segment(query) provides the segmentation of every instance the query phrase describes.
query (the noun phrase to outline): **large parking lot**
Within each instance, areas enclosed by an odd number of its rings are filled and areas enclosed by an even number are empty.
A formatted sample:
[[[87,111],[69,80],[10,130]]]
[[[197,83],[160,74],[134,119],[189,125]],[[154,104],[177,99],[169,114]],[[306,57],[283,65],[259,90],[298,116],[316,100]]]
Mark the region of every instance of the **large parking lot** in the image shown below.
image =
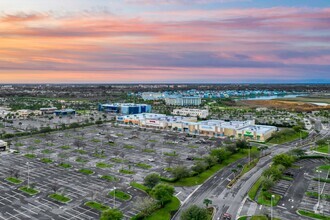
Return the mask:
[[[94,219],[99,216],[99,212],[84,205],[85,202],[93,200],[110,207],[115,206],[124,212],[127,219],[138,213],[133,204],[137,197],[142,197],[146,195],[130,186],[131,181],[142,182],[144,177],[151,172],[157,172],[169,177],[165,168],[183,164],[189,166],[193,165],[193,161],[189,160],[190,157],[201,157],[208,152],[209,147],[213,144],[210,140],[205,141],[198,138],[188,138],[179,134],[166,131],[145,130],[129,127],[107,125],[86,127],[82,129],[72,130],[18,139],[12,142],[12,148],[20,153],[1,155],[0,166],[2,170],[0,174],[0,219]],[[115,187],[133,196],[129,201],[121,201],[110,196],[107,194]],[[57,191],[71,199],[67,204],[63,204],[48,197],[49,194],[53,193],[54,185],[58,187]],[[33,196],[27,194],[18,189],[22,186],[27,186],[28,176],[30,184],[34,184],[39,193]],[[13,175],[14,170],[18,173],[17,178],[24,182],[17,184],[13,184],[5,179]],[[90,174],[81,173],[81,169],[90,171]],[[107,180],[100,178],[107,176]],[[59,166],[64,164],[67,168]]]

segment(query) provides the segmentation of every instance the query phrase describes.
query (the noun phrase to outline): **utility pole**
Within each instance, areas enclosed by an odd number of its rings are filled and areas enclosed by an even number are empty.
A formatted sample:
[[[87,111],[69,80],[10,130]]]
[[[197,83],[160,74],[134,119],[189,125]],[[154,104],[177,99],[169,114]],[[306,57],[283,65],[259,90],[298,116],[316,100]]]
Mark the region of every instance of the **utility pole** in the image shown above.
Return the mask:
[[[271,220],[273,220],[273,199],[275,196],[276,195],[271,195]]]
[[[28,179],[27,177],[28,184],[28,188],[30,188],[29,175],[30,169],[29,171],[29,166],[30,162],[27,162],[28,168]]]
[[[321,197],[320,193],[321,195],[320,182],[320,174],[323,172],[320,170],[316,170],[316,171],[318,174],[318,199],[317,208],[318,210],[320,206],[320,202]]]
[[[114,208],[116,208],[116,187],[113,188],[114,192]]]

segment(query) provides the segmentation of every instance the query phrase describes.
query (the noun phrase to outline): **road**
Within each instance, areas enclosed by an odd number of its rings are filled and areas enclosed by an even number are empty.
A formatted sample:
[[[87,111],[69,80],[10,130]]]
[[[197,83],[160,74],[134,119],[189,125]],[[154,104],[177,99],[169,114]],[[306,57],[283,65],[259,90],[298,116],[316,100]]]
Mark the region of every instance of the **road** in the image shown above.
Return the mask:
[[[261,158],[256,166],[240,178],[233,188],[229,189],[226,187],[232,174],[231,170],[236,167],[239,163],[243,164],[247,162],[247,159],[242,159],[217,172],[216,174],[205,182],[191,195],[184,202],[176,214],[171,218],[174,220],[179,220],[183,210],[194,204],[203,206],[203,200],[206,198],[211,199],[213,203],[212,205],[217,209],[213,219],[220,219],[221,215],[226,212],[231,214],[233,219],[235,219],[242,202],[248,191],[254,183],[260,176],[265,169],[271,165],[272,157],[278,154],[287,152],[299,144],[305,145],[317,137],[315,133],[311,132],[311,134],[303,141],[298,140],[288,143],[282,145],[278,145],[271,149],[274,149],[271,154],[265,157]]]

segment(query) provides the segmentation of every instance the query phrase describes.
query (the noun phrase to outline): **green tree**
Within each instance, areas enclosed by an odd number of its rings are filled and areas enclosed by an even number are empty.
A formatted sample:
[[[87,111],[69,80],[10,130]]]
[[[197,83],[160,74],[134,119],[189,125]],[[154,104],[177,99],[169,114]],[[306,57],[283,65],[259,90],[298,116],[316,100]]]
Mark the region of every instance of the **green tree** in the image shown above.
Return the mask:
[[[117,209],[109,209],[107,210],[102,212],[100,219],[101,220],[122,220],[123,218],[123,213]]]
[[[287,168],[291,166],[295,159],[293,158],[295,157],[285,154],[278,154],[280,155],[276,155],[273,159],[273,164],[276,165],[282,165]]]
[[[182,165],[174,167],[173,167],[171,171],[172,174],[174,178],[178,180],[189,176],[190,174],[190,172],[188,168],[184,166],[180,166]]]
[[[228,159],[228,155],[229,157],[231,153],[228,151],[222,148],[216,148],[218,149],[213,149],[210,154],[210,155],[215,157],[217,158],[217,162],[220,163],[222,163],[227,157]]]
[[[174,189],[173,187],[166,184],[158,184],[153,188],[151,193],[160,203],[162,207],[168,202],[171,200],[175,190]]]
[[[248,149],[249,148],[249,144],[246,140],[242,139],[243,140],[240,139],[236,141],[236,147],[239,149]]]
[[[266,177],[270,178],[270,177],[274,179],[275,181],[280,179],[282,175],[282,173],[280,169],[278,169],[280,168],[274,165],[271,166],[271,167],[267,169],[263,172],[263,176]]]
[[[200,207],[196,205],[193,205],[191,206],[182,212],[181,219],[182,220],[203,220],[208,219],[209,216],[208,213],[207,209],[203,208]]]
[[[206,206],[207,209],[209,205],[212,204],[212,200],[206,198],[206,199],[203,200],[203,204],[207,205]]]
[[[205,156],[203,159],[206,164],[208,168],[211,167],[217,163],[217,158],[213,156]]]
[[[157,185],[160,181],[160,176],[156,173],[152,173],[148,175],[144,178],[144,185],[150,188],[151,189]]]
[[[264,190],[268,190],[273,186],[274,186],[275,183],[272,177],[264,177],[262,181],[262,187]]]
[[[191,169],[195,172],[199,174],[203,172],[207,167],[207,164],[205,162],[201,161],[197,161],[193,167]]]

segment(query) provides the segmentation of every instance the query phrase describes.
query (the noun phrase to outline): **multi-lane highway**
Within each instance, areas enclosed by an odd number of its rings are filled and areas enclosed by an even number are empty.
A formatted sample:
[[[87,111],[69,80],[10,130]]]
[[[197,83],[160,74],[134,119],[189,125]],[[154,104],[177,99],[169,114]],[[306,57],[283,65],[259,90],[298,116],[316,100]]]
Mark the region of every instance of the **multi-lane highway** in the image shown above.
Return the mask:
[[[241,177],[235,185],[230,189],[226,187],[233,175],[231,170],[237,166],[238,163],[243,164],[247,162],[247,159],[242,159],[217,172],[214,176],[210,178],[189,196],[182,205],[177,213],[172,219],[176,220],[180,219],[182,211],[191,205],[195,204],[202,206],[205,198],[211,199],[214,203],[212,205],[216,208],[216,212],[214,216],[214,220],[220,219],[221,215],[226,212],[231,214],[233,219],[235,219],[244,198],[247,194],[248,191],[254,183],[260,176],[265,169],[271,164],[272,158],[275,155],[286,152],[298,146],[305,148],[309,147],[311,141],[314,141],[328,135],[328,131],[322,131],[319,135],[313,132],[303,141],[298,140],[288,143],[276,146],[271,149],[272,153],[269,155],[260,159],[257,165],[252,169]]]

